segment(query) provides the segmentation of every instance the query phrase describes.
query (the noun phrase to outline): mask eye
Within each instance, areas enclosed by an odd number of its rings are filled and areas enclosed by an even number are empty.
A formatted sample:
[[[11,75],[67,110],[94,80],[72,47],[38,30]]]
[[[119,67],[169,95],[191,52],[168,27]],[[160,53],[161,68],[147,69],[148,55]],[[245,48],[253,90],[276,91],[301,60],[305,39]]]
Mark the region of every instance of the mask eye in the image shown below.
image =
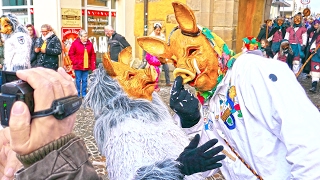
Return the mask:
[[[130,80],[134,78],[135,74],[131,72],[128,72],[127,75],[127,79]]]
[[[194,55],[197,53],[198,49],[194,48],[189,48],[188,51],[187,55],[189,56]]]

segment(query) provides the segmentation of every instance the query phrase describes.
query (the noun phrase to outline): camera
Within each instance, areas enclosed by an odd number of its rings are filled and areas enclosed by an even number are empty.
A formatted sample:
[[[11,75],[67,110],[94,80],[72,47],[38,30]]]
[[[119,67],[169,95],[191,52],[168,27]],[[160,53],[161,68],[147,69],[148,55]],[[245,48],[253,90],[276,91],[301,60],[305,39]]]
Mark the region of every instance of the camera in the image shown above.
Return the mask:
[[[19,101],[23,101],[28,107],[31,114],[33,113],[34,109],[34,100],[33,95],[34,89],[26,82],[21,80],[17,77],[15,72],[4,71],[0,71],[0,86],[1,84],[0,93],[0,109],[1,125],[4,126],[9,126],[9,121],[12,105],[13,107],[14,102]]]

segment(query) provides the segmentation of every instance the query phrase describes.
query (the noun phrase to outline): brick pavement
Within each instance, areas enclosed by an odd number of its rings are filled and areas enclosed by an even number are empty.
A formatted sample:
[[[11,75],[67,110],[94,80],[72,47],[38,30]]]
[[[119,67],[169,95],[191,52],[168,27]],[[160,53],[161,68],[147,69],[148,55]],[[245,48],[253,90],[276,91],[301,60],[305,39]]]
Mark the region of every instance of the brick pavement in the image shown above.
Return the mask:
[[[77,119],[75,127],[74,132],[84,140],[88,149],[88,150],[91,155],[90,160],[95,162],[95,167],[97,172],[105,178],[103,179],[107,179],[105,167],[104,163],[105,159],[105,157],[101,156],[97,149],[97,148],[93,135],[92,131],[94,124],[94,120],[92,112],[88,109],[81,108],[77,113]],[[319,104],[320,106],[320,92],[315,94],[309,93],[308,89],[311,87],[311,81],[310,79],[306,79],[304,80],[300,80],[301,85],[303,86],[306,91],[308,96],[314,104]],[[159,93],[162,98],[163,98],[164,101],[168,106],[170,94],[170,87],[164,86],[164,83],[160,83],[160,87],[161,89]],[[211,177],[210,180],[224,180],[223,176],[219,173]],[[318,89],[320,89],[320,85],[319,84]],[[186,87],[188,88],[187,84]]]

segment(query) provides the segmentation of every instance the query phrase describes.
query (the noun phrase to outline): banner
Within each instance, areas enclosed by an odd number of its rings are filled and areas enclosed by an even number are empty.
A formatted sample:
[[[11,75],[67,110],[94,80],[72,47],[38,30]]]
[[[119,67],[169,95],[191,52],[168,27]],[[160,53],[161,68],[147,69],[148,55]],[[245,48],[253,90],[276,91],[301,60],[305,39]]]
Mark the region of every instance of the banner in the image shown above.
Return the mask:
[[[82,27],[81,16],[82,12],[81,9],[73,9],[67,8],[63,8],[61,9],[62,21],[62,27]]]

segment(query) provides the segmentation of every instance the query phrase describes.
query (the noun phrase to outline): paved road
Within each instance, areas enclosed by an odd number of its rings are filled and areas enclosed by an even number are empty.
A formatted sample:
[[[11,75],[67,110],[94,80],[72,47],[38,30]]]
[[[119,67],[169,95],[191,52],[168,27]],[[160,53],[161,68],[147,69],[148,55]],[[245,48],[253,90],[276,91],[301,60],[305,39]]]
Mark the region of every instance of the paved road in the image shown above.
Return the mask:
[[[103,175],[105,179],[107,179],[106,174],[104,163],[106,157],[102,157],[98,151],[97,148],[93,135],[92,131],[94,124],[94,120],[92,112],[88,109],[84,109],[82,108],[78,111],[77,116],[77,121],[76,123],[74,132],[79,136],[84,139],[85,142],[90,154],[91,154],[91,158],[90,158],[96,165],[95,166],[96,170],[99,174]],[[312,94],[308,92],[308,88],[309,89],[311,85],[311,80],[309,79],[305,79],[307,80],[301,80],[300,82],[306,91],[308,96],[313,103],[316,104],[320,104],[320,92],[315,94]],[[159,93],[162,98],[163,98],[164,102],[168,105],[169,101],[170,91],[170,87],[164,86],[164,84],[160,84],[161,89]],[[218,173],[211,178],[211,180],[224,180],[224,178]],[[320,89],[320,84],[319,87]]]

